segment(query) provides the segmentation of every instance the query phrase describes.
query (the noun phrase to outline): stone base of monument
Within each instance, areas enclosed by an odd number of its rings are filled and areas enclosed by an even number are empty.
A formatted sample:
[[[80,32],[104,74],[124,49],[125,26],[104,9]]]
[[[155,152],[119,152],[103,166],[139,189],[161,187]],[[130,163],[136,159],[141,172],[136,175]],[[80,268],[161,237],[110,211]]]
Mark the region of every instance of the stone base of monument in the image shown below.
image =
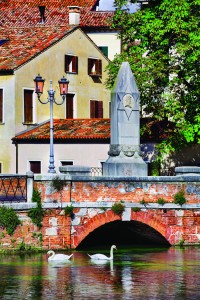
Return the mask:
[[[180,176],[178,175],[185,176],[200,176],[200,167],[196,166],[183,166],[179,167],[176,167],[175,170],[176,176]]]
[[[103,165],[103,176],[116,177],[124,177],[147,176],[148,174],[148,167],[141,157],[130,157],[122,158],[118,157],[109,157],[105,163]]]
[[[90,176],[91,174],[91,168],[87,166],[68,165],[64,166],[60,166],[59,169],[60,173],[65,174],[79,176]]]

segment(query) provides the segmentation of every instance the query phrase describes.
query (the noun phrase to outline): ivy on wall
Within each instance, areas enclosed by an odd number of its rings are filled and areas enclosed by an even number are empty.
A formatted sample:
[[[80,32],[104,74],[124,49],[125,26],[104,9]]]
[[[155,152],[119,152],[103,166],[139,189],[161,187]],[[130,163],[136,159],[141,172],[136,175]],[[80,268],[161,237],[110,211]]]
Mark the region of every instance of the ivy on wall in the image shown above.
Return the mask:
[[[13,208],[8,208],[4,206],[3,206],[1,207],[0,208],[0,227],[5,228],[7,233],[10,235],[12,235],[14,232],[17,226],[21,224],[21,223],[16,213]]]
[[[40,228],[42,227],[42,221],[44,216],[44,212],[42,208],[41,195],[41,193],[36,189],[33,190],[32,202],[36,202],[38,207],[32,208],[28,211],[28,216],[31,218],[32,222]]]

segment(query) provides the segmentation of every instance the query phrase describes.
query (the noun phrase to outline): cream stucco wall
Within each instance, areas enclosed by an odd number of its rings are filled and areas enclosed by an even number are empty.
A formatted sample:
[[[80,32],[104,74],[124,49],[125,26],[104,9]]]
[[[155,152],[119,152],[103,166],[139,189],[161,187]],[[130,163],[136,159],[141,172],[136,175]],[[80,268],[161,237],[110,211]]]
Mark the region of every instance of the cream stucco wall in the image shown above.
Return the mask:
[[[15,146],[11,143],[11,139],[15,134],[15,78],[12,74],[8,76],[0,76],[0,89],[3,89],[3,122],[0,126],[0,162],[2,166],[2,173],[15,172]]]
[[[57,174],[59,171],[60,161],[73,161],[73,165],[78,165],[94,167],[101,167],[100,161],[101,162],[105,161],[108,157],[109,144],[107,144],[54,144],[55,160],[55,167]],[[41,161],[42,173],[47,173],[49,164],[49,144],[18,144],[18,161],[19,173],[24,173],[29,171],[29,161]]]
[[[34,84],[33,79],[40,73],[45,80],[45,87],[42,99],[44,102],[47,98],[47,91],[49,88],[49,81],[53,79],[53,87],[56,92],[55,95],[57,101],[61,101],[59,94],[58,81],[64,74],[70,82],[69,87],[69,93],[75,93],[76,103],[75,109],[77,118],[90,118],[90,100],[103,100],[104,118],[109,117],[109,111],[110,91],[106,89],[103,84],[106,78],[106,73],[103,72],[102,77],[97,80],[88,75],[88,57],[98,58],[102,60],[102,69],[104,70],[109,61],[103,56],[99,50],[83,32],[79,29],[77,29],[57,43],[36,57],[31,61],[27,63],[16,71],[16,132],[22,131],[28,127],[23,124],[23,89],[26,88],[34,89]],[[64,69],[64,54],[70,54],[78,56],[78,74],[65,74]],[[35,101],[36,117],[35,122],[39,123],[49,119],[49,104],[43,105],[37,101],[35,96]],[[65,118],[65,104],[60,106],[54,105],[54,118]]]
[[[90,32],[86,34],[95,42],[98,47],[103,46],[107,46],[108,48],[108,58],[111,60],[113,60],[115,55],[121,53],[121,40],[116,36],[118,35],[117,32]]]
[[[109,111],[110,91],[105,88],[104,84],[106,77],[105,68],[110,61],[104,57],[99,49],[81,29],[77,28],[61,40],[25,64],[14,71],[14,75],[4,76],[0,76],[0,86],[3,90],[4,110],[4,122],[0,126],[0,161],[3,173],[16,173],[16,149],[11,140],[18,132],[29,129],[30,125],[24,124],[24,89],[29,89],[34,91],[34,84],[33,79],[40,73],[45,80],[45,84],[44,93],[42,97],[43,102],[47,100],[50,80],[53,80],[53,88],[55,91],[55,97],[58,102],[60,101],[58,82],[64,75],[70,81],[68,93],[74,93],[75,97],[74,118],[90,118],[90,100],[99,100],[103,101],[103,118],[109,117]],[[33,93],[34,121],[33,123],[37,124],[50,119],[49,103],[45,105],[38,102],[35,92]],[[88,75],[88,57],[98,58],[102,60],[102,66],[103,72],[102,77],[94,79]],[[64,65],[65,54],[69,54],[78,56],[78,74],[65,74]],[[54,105],[54,118],[66,118],[66,103],[60,106]],[[27,155],[33,155],[44,156],[43,151],[34,150],[32,146],[28,151]],[[28,169],[24,166],[28,158],[24,162],[20,161],[19,170],[19,173]],[[91,161],[90,165],[98,164],[96,160],[97,156],[93,159],[91,154]],[[78,158],[77,164],[84,164],[85,159]],[[25,149],[21,158],[23,161],[26,151]],[[44,145],[47,149],[46,153],[49,153],[48,145]],[[87,153],[91,147],[88,145]],[[72,153],[76,153],[73,148]],[[58,155],[55,151],[55,157]],[[100,154],[99,159],[102,159]],[[33,153],[29,152],[33,150]],[[20,167],[23,164],[23,168]]]

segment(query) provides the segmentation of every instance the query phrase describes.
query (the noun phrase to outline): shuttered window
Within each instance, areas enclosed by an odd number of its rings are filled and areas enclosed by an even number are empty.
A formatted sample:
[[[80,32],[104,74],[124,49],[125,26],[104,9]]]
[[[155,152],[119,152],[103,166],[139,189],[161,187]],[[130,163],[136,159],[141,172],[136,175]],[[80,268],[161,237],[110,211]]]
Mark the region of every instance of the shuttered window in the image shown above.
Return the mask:
[[[3,89],[0,89],[0,123],[3,123]]]
[[[90,118],[103,118],[103,101],[91,100],[90,101]]]
[[[74,117],[74,94],[67,94],[66,107],[66,118],[69,119]]]
[[[33,123],[33,91],[31,90],[24,90],[24,123]]]
[[[102,76],[102,61],[98,59],[88,58],[88,75],[93,76]]]
[[[78,74],[78,57],[76,56],[69,55],[65,55],[65,72],[68,73],[73,73]]]

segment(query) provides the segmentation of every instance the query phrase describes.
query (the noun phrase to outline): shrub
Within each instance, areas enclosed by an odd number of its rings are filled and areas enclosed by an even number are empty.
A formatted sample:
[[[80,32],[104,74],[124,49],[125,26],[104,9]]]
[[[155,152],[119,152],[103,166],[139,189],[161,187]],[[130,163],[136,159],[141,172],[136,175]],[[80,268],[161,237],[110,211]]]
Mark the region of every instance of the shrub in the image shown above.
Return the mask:
[[[146,207],[148,203],[146,202],[144,198],[140,201],[140,204],[145,206]]]
[[[187,200],[186,199],[184,195],[184,192],[185,191],[181,190],[175,194],[174,197],[174,201],[173,201],[174,203],[179,205],[181,206],[186,203]]]
[[[55,191],[60,192],[61,192],[66,185],[66,181],[59,178],[59,176],[57,176],[53,178],[51,184],[51,186]]]
[[[71,214],[73,214],[74,207],[71,205],[70,206],[66,206],[64,209],[65,215],[67,215],[71,216]]]
[[[167,202],[163,199],[165,198],[158,198],[157,203],[161,205],[163,205]]]
[[[135,212],[139,212],[141,209],[138,207],[132,207],[132,211]]]
[[[4,206],[3,206],[1,207],[0,208],[0,225],[1,227],[6,229],[6,232],[10,235],[12,235],[14,232],[17,226],[21,224],[21,223],[16,213],[13,209],[14,208],[8,208]]]
[[[116,203],[112,205],[111,209],[115,214],[120,215],[124,212],[125,208],[124,203],[123,205],[120,201],[119,203]]]
[[[39,191],[35,189],[33,191],[32,202],[36,202],[38,207],[32,208],[28,211],[28,216],[31,218],[32,222],[40,228],[42,227],[42,221],[44,216],[44,212],[42,208],[41,197],[41,195]]]

